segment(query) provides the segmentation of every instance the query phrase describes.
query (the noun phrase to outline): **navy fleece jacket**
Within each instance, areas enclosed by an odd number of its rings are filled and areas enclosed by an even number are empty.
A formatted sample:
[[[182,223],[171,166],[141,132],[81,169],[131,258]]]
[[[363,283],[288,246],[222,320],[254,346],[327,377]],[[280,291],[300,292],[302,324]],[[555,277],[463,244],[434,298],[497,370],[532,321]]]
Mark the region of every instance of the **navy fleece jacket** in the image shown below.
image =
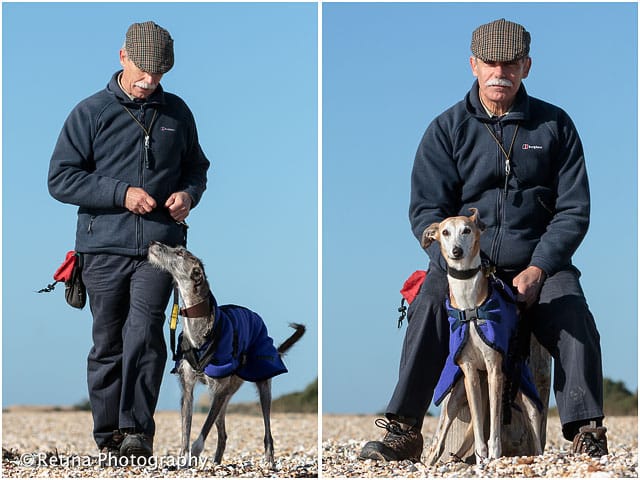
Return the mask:
[[[550,275],[571,265],[572,256],[584,237],[589,225],[590,197],[582,145],[573,122],[562,109],[529,96],[522,84],[510,113],[500,118],[489,118],[479,101],[477,80],[465,99],[438,116],[427,129],[418,148],[413,167],[409,216],[414,235],[420,240],[424,231],[430,224],[455,215],[469,215],[469,207],[476,207],[487,229],[481,237],[481,251],[498,267],[507,270],[521,270],[533,264]],[[427,250],[431,262],[445,269],[446,265],[441,256],[438,244],[434,243]],[[500,139],[507,153],[513,141],[509,175],[506,174],[504,154],[490,133],[489,129]]]
[[[206,178],[209,162],[200,148],[195,122],[187,105],[177,96],[163,91],[161,86],[145,101],[132,101],[124,93],[117,83],[118,71],[113,76],[105,89],[80,102],[72,111],[65,122],[51,158],[48,179],[49,192],[56,200],[79,206],[75,250],[85,253],[105,253],[132,256],[146,255],[149,242],[154,240],[176,246],[185,242],[183,228],[172,220],[164,205],[170,194],[180,191],[187,192],[193,199],[192,209],[197,205],[206,187]],[[129,186],[142,188],[157,201],[157,209],[145,215],[137,215],[128,211],[124,206],[126,190]],[[145,155],[145,133],[132,115],[150,132],[150,151]]]

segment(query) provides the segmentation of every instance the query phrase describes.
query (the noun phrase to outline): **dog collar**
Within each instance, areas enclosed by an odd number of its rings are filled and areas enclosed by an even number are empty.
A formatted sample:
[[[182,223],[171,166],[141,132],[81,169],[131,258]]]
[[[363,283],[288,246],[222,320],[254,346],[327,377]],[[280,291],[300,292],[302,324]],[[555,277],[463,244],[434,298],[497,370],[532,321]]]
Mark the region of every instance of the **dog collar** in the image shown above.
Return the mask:
[[[189,307],[184,308],[180,310],[180,316],[188,318],[193,318],[208,317],[211,313],[211,309],[210,302],[209,298],[207,298],[201,302]]]
[[[481,266],[472,269],[464,270],[459,270],[449,266],[447,268],[447,274],[453,278],[460,280],[467,280],[472,278],[481,270]]]

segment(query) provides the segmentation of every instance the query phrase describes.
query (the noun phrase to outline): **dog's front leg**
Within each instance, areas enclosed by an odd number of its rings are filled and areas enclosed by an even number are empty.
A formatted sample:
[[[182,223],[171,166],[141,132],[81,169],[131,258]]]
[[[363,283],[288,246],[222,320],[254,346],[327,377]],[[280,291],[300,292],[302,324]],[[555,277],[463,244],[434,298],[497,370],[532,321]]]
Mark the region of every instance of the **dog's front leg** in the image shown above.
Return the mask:
[[[474,440],[475,452],[478,463],[486,459],[488,455],[487,446],[484,440],[484,424],[483,406],[479,373],[475,366],[464,362],[459,364],[464,376],[464,383],[470,411],[474,435]]]
[[[275,468],[274,452],[274,448],[270,425],[270,413],[272,396],[271,395],[271,379],[256,383],[258,389],[262,412],[265,430],[264,442],[265,450],[265,461],[273,468]]]
[[[196,381],[197,381],[194,373],[185,361],[182,361],[178,368],[180,382],[182,391],[181,404],[181,418],[182,422],[181,435],[181,456],[185,456],[189,455],[189,451],[190,433],[192,424],[193,404],[193,392]]]
[[[501,436],[502,414],[502,399],[504,387],[504,377],[502,373],[502,359],[500,355],[496,355],[492,358],[486,359],[487,363],[487,375],[490,417],[490,429],[488,443],[489,458],[494,459],[501,457]]]
[[[210,388],[213,398],[212,404],[199,435],[192,447],[192,452],[195,456],[199,456],[204,449],[204,443],[213,425],[216,421],[231,397],[236,392],[243,382],[239,377],[233,375],[220,379],[213,379],[207,378],[207,383]],[[220,463],[224,451],[217,448],[215,463]]]

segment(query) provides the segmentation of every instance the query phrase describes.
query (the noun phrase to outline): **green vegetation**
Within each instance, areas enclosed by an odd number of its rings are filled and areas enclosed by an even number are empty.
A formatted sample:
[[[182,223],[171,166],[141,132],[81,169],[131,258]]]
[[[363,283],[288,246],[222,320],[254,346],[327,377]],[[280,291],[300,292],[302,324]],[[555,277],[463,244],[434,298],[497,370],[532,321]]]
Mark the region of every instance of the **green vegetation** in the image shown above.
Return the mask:
[[[608,378],[604,378],[603,386],[604,406],[604,411],[607,416],[637,415],[638,407],[638,392],[632,393],[628,390],[622,381],[616,382]]]
[[[277,412],[306,413],[317,413],[318,407],[318,380],[317,378],[301,392],[297,392],[281,396],[272,402],[272,411]]]
[[[91,411],[91,406],[90,402],[88,398],[85,398],[71,407],[71,410],[78,411]]]

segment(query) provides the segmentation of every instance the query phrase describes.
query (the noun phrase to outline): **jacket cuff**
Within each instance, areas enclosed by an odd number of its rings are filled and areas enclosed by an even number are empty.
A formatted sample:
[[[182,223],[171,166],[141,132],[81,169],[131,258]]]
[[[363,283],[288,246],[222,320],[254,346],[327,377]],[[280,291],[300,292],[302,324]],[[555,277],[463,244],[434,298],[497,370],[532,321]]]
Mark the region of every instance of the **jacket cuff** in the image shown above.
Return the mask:
[[[557,269],[553,268],[551,264],[549,262],[545,262],[543,259],[539,258],[532,258],[531,263],[530,261],[529,266],[534,266],[540,268],[545,274],[547,278],[557,271]]]
[[[186,193],[190,196],[191,200],[191,205],[190,209],[192,209],[196,207],[199,202],[200,197],[194,189],[190,188],[183,188],[185,189],[178,190]]]
[[[124,207],[125,205],[126,192],[130,186],[128,183],[122,182],[117,182],[114,193],[114,205],[117,207]]]

